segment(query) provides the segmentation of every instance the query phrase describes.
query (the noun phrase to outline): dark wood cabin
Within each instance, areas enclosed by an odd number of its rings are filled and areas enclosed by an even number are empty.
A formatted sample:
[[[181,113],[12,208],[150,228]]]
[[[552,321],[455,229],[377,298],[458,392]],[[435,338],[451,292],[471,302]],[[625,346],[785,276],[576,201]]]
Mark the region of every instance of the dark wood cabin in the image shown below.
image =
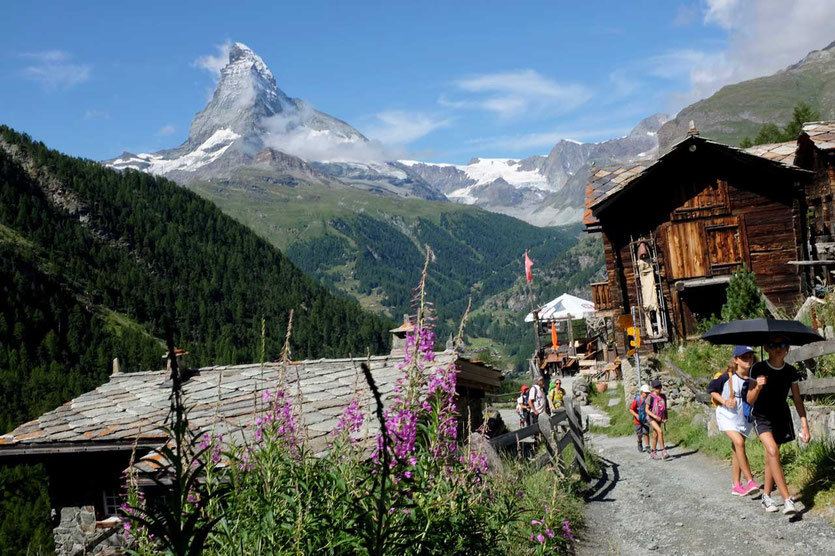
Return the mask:
[[[771,308],[793,307],[808,286],[804,273],[788,262],[807,258],[805,185],[812,173],[789,164],[760,156],[692,134],[655,161],[593,171],[587,188],[585,221],[586,231],[602,233],[608,281],[591,286],[595,303],[603,317],[629,314],[635,307],[645,346],[695,336],[699,320],[720,312],[731,273],[744,264],[754,272]],[[618,348],[624,349],[625,335],[617,334]]]
[[[835,271],[835,206],[833,206],[833,191],[835,191],[835,121],[805,122],[802,132],[796,141],[783,143],[760,145],[745,149],[751,153],[813,172],[805,186],[807,213],[807,259],[792,262],[806,275],[807,281],[821,293],[821,287],[833,285],[833,271]]]

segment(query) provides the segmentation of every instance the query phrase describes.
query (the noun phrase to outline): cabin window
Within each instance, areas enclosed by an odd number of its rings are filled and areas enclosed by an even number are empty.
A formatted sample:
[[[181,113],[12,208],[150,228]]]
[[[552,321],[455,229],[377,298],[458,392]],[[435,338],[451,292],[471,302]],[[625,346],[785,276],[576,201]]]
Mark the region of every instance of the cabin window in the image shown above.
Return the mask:
[[[119,516],[120,507],[123,502],[123,498],[118,490],[112,489],[103,490],[103,517],[105,519],[110,517]]]
[[[688,183],[680,185],[680,193],[682,201],[679,207],[674,210],[671,216],[671,220],[684,220],[728,214],[730,210],[727,180],[714,180],[706,186],[702,183]]]

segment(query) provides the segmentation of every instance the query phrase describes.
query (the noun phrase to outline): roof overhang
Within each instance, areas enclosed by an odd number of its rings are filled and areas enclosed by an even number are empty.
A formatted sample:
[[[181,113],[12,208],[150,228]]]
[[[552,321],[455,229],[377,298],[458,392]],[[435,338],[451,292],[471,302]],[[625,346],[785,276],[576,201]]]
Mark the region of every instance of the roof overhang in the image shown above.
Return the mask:
[[[790,175],[795,175],[799,180],[812,176],[814,172],[756,155],[738,148],[697,136],[689,136],[676,144],[656,161],[630,180],[613,188],[610,192],[594,202],[589,204],[589,208],[594,216],[607,209],[618,200],[627,191],[634,188],[644,182],[657,172],[675,163],[677,157],[682,151],[697,152],[699,148],[707,148],[717,150],[723,150],[730,156],[735,158],[748,165],[757,165]]]
[[[63,454],[99,453],[106,452],[129,452],[135,449],[141,450],[158,448],[166,439],[161,437],[136,440],[132,439],[121,442],[99,442],[93,441],[89,442],[63,443],[56,442],[34,443],[18,443],[6,445],[0,445],[0,458],[9,457],[31,456],[33,457]]]

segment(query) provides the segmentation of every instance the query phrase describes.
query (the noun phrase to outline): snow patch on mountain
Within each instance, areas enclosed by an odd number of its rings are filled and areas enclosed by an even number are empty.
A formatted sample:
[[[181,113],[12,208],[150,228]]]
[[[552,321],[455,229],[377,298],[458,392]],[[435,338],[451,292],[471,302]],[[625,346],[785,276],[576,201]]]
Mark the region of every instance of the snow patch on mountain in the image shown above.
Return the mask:
[[[120,157],[111,161],[109,166],[119,170],[130,168],[158,175],[163,175],[175,171],[187,171],[192,172],[213,162],[223,155],[232,144],[240,135],[228,129],[223,128],[217,130],[194,150],[176,158],[166,159],[163,155],[145,153],[137,154],[125,153]]]
[[[458,174],[458,185],[462,185],[451,190],[443,189],[449,199],[468,204],[475,204],[480,197],[478,191],[491,184],[495,184],[498,180],[502,180],[501,186],[509,185],[519,189],[529,189],[547,191],[553,191],[545,175],[536,167],[531,168],[525,167],[520,159],[500,158],[478,158],[465,165],[459,165],[444,163],[428,163],[411,160],[398,160],[400,164],[413,168],[429,167],[447,170]]]

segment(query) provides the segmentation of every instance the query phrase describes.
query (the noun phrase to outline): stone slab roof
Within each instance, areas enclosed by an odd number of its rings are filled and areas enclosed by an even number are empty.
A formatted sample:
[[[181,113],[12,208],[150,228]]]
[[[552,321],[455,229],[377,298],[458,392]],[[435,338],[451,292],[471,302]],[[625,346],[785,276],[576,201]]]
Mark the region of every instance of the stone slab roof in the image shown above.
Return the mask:
[[[0,455],[130,449],[136,441],[147,447],[160,446],[165,437],[159,428],[169,412],[170,381],[166,382],[166,371],[115,373],[106,383],[25,424],[0,437]],[[300,393],[302,416],[311,447],[317,451],[327,443],[327,435],[335,426],[344,409],[358,393],[361,403],[369,407],[373,399],[360,370],[361,363],[367,361],[384,401],[390,397],[401,372],[397,367],[403,360],[403,354],[357,359],[328,359],[293,362],[284,369],[288,393]],[[264,391],[276,388],[282,364],[268,363],[262,370],[259,364],[205,367],[193,372],[183,385],[185,403],[190,409],[189,418],[194,430],[211,429],[217,434],[240,435],[254,421]],[[466,365],[460,364],[459,381],[489,390],[500,384],[500,372],[488,366],[464,360]],[[451,352],[439,352],[433,365],[444,365],[461,359]],[[376,434],[374,420],[370,434]]]
[[[829,121],[809,122],[804,124],[802,129],[819,149],[826,150],[835,149],[835,119]]]
[[[797,141],[788,141],[790,142],[763,144],[744,149],[748,153],[782,163],[786,165],[794,166],[797,149]]]

